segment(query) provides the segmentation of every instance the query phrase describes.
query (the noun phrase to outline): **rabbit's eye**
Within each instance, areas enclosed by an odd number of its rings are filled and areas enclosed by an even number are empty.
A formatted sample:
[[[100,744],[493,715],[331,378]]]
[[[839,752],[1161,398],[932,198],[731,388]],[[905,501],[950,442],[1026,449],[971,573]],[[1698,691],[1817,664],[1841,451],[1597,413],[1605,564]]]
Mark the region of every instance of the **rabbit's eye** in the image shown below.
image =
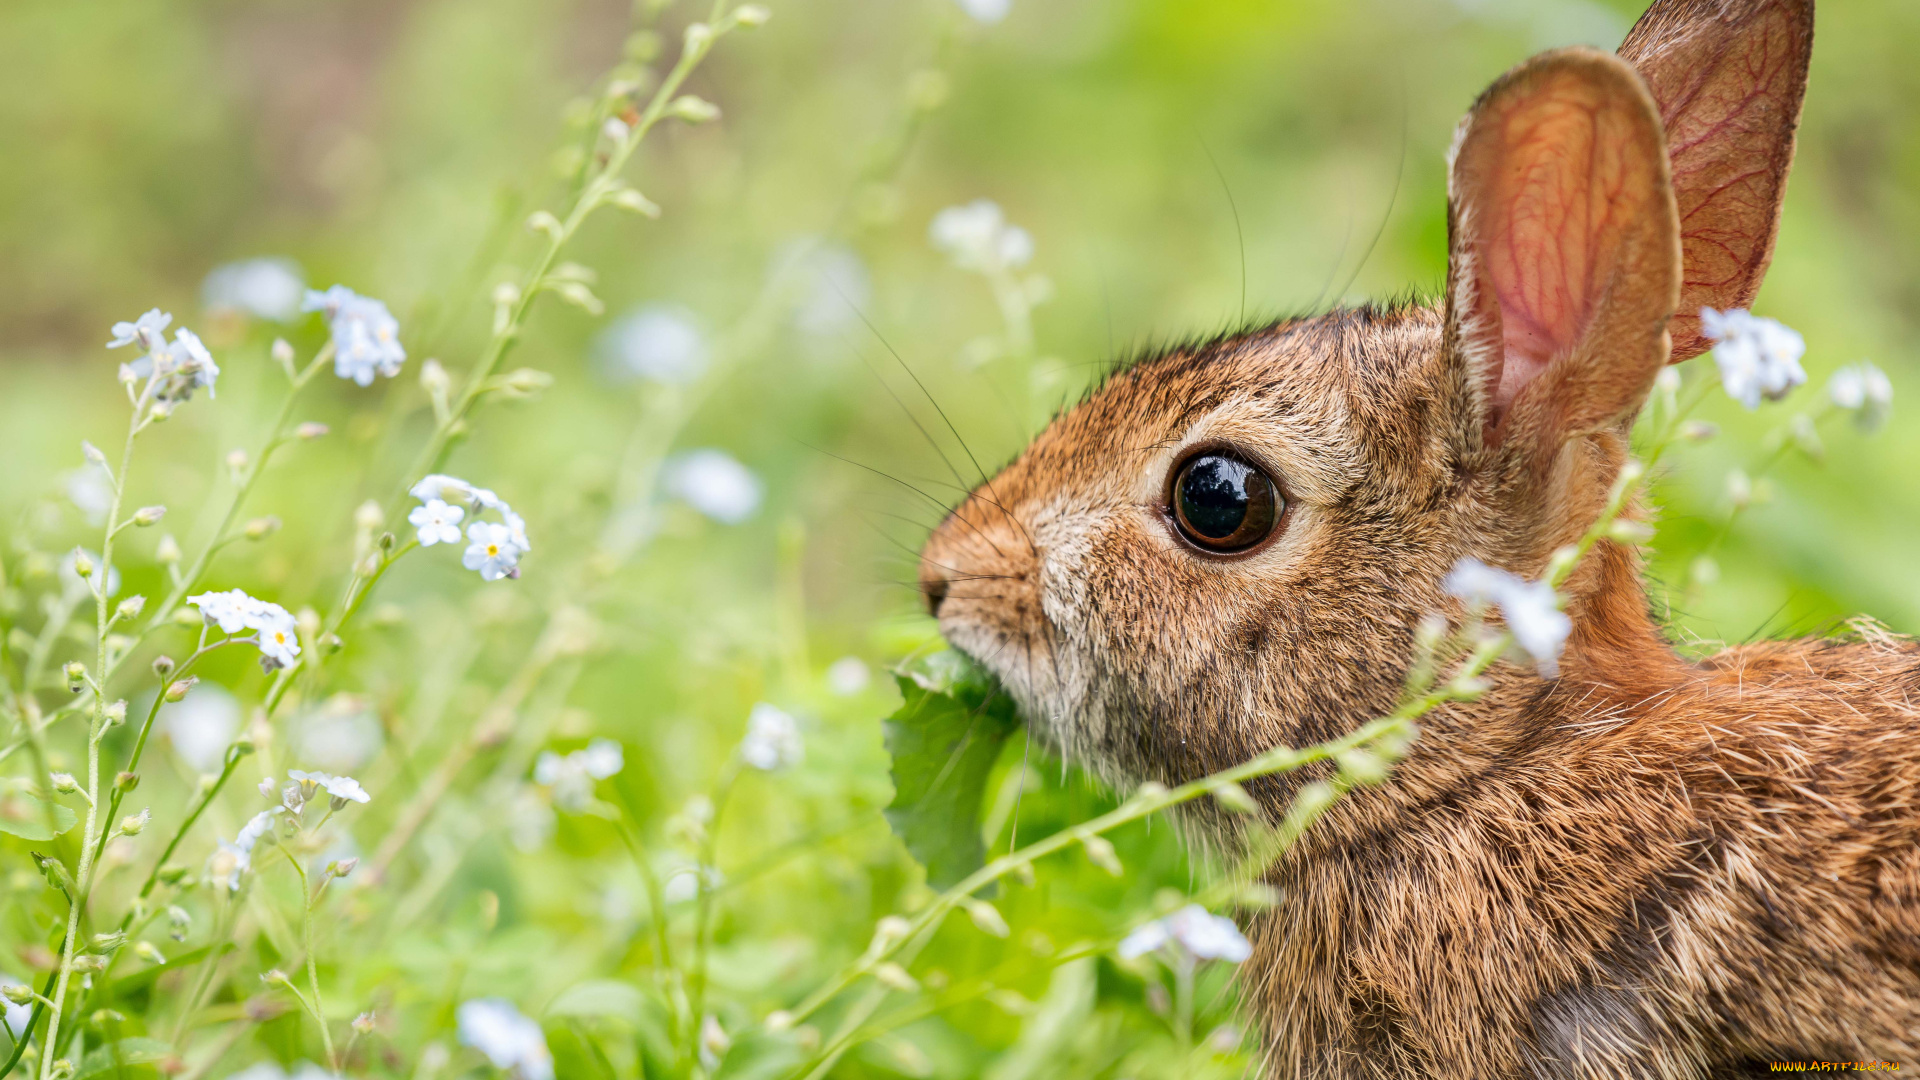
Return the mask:
[[[1236,458],[1218,453],[1201,453],[1183,464],[1175,477],[1171,498],[1173,517],[1182,535],[1197,546],[1213,552],[1228,553],[1242,551],[1260,543],[1272,533],[1285,505],[1273,481],[1261,469]]]

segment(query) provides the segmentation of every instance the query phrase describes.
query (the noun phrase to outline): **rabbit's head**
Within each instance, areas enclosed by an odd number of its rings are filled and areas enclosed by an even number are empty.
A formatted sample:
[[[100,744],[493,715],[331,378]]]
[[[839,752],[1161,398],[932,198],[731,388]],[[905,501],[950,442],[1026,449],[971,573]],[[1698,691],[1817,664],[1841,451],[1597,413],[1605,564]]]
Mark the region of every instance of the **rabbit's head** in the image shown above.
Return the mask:
[[[1496,81],[1461,122],[1450,161],[1450,274],[1440,303],[1347,309],[1179,348],[1125,367],[1050,425],[1014,463],[976,489],[937,529],[922,552],[921,584],[948,640],[998,674],[1043,739],[1116,777],[1176,780],[1241,761],[1279,740],[1297,745],[1333,736],[1393,705],[1421,614],[1446,607],[1441,579],[1465,555],[1536,578],[1554,549],[1578,537],[1594,520],[1625,457],[1627,432],[1664,363],[1703,352],[1697,312],[1750,303],[1769,259],[1811,45],[1811,0],[1663,0],[1637,24],[1618,57],[1580,48],[1541,54]],[[1619,682],[1658,645],[1630,551],[1606,544],[1568,585],[1573,626],[1560,677],[1589,687]]]

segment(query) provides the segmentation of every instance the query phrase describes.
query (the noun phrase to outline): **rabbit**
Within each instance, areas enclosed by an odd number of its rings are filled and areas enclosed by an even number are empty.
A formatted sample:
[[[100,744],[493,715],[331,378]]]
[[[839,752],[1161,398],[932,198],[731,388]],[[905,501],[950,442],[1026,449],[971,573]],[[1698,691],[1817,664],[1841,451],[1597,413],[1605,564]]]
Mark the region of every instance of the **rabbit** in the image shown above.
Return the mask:
[[[1812,49],[1813,0],[1658,0],[1615,55],[1577,47],[1539,54],[1492,83],[1460,124],[1449,160],[1449,271],[1442,299],[1335,310],[1171,349],[1116,370],[935,528],[920,554],[919,583],[947,641],[994,672],[1042,742],[1120,784],[1185,782],[1270,749],[1336,738],[1396,705],[1423,613],[1452,610],[1442,579],[1465,556],[1531,579],[1596,520],[1627,458],[1629,429],[1664,366],[1707,350],[1698,312],[1749,305],[1770,259]],[[1839,637],[1742,645],[1694,662],[1678,655],[1651,614],[1637,547],[1603,539],[1564,585],[1571,632],[1553,678],[1522,662],[1499,662],[1484,696],[1433,711],[1389,781],[1352,790],[1267,872],[1281,902],[1251,918],[1254,953],[1240,973],[1274,1078],[1725,1077],[1763,1073],[1771,1060],[1920,1061],[1920,648],[1864,620]],[[1271,816],[1316,772],[1306,769],[1251,785]]]

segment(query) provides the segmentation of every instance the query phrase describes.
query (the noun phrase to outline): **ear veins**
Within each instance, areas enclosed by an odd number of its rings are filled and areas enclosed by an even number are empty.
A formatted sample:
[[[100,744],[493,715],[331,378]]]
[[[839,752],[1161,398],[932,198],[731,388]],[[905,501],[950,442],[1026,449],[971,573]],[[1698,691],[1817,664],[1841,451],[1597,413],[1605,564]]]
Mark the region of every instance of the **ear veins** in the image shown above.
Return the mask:
[[[1672,325],[1674,363],[1699,354],[1709,346],[1698,330],[1698,311],[1704,306],[1727,308],[1750,306],[1770,261],[1804,95],[1813,34],[1813,0],[1719,0],[1711,14],[1699,10],[1703,5],[1655,4],[1630,31],[1618,54],[1640,72],[1656,102],[1665,128],[1681,228],[1684,268],[1681,300]]]
[[[1480,403],[1485,444],[1497,445],[1522,428],[1537,452],[1554,452],[1566,439],[1607,426],[1636,410],[1665,356],[1664,321],[1672,312],[1678,274],[1677,232],[1659,123],[1651,100],[1631,70],[1617,59],[1583,48],[1543,54],[1495,82],[1463,123],[1455,144],[1450,181],[1452,221],[1449,322],[1465,373]]]

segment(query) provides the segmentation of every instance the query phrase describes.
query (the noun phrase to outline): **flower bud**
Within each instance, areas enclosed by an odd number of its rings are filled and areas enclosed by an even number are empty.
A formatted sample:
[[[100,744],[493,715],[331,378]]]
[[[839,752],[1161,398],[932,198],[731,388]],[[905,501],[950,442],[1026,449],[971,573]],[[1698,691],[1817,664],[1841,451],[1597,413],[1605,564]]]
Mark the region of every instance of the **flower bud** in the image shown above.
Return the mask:
[[[159,522],[165,515],[168,509],[163,505],[150,505],[137,510],[131,520],[136,527],[149,527]]]
[[[194,607],[182,606],[175,609],[170,617],[174,624],[185,629],[197,629],[206,624],[204,618]]]
[[[742,27],[755,28],[763,25],[771,18],[771,12],[763,6],[756,4],[747,4],[735,9],[733,15],[735,22]]]
[[[176,539],[170,533],[162,536],[155,549],[155,560],[164,565],[175,565],[182,559],[183,554]]]
[[[118,950],[126,943],[126,934],[122,932],[96,933],[90,940],[90,950],[96,953],[108,953]]]
[[[355,513],[355,523],[358,528],[369,530],[378,529],[384,522],[384,514],[378,502],[370,499],[360,504]]]
[[[911,931],[911,924],[904,918],[897,915],[889,915],[878,921],[869,949],[873,953],[877,954],[883,952],[905,938]]]
[[[876,981],[897,992],[910,994],[918,992],[919,984],[899,963],[887,962],[879,965],[872,971]]]
[[[75,549],[73,567],[77,575],[83,579],[90,579],[96,567],[88,553],[81,549]]]
[[[1002,915],[993,905],[984,901],[970,898],[962,901],[972,922],[982,932],[997,938],[1008,938],[1010,930]]]
[[[86,681],[86,666],[78,661],[69,661],[64,667],[64,672],[70,691],[77,693],[84,688]]]
[[[33,1002],[35,993],[31,987],[22,983],[13,983],[0,988],[0,997],[4,997],[7,1001],[15,1005],[25,1006]]]
[[[1680,436],[1691,443],[1702,443],[1710,440],[1719,434],[1719,427],[1711,422],[1699,420],[1689,420],[1680,427]]]
[[[696,22],[687,26],[684,35],[684,49],[689,52],[698,52],[708,46],[714,38],[714,33],[711,27],[704,23]]]
[[[158,878],[161,882],[171,887],[178,886],[189,874],[189,868],[179,864],[170,864],[161,868]],[[184,918],[179,921],[178,925],[187,925],[191,920]],[[180,909],[169,907],[169,914],[171,920],[175,911]]]
[[[197,676],[190,676],[171,683],[167,686],[163,696],[168,703],[176,703],[182,700],[199,680]]]
[[[125,817],[120,824],[120,834],[127,836],[137,836],[143,831],[151,819],[150,809],[144,809],[138,814]]]
[[[105,970],[108,961],[106,957],[95,954],[83,954],[72,958],[70,965],[72,971],[76,973],[89,974]]]
[[[149,963],[156,965],[162,965],[166,964],[166,959],[159,949],[151,943],[143,940],[134,945],[132,951],[135,956]]]
[[[302,639],[311,640],[318,634],[322,624],[321,617],[317,611],[310,607],[302,607],[296,614],[296,623],[299,635]]]
[[[127,703],[123,698],[109,704],[102,710],[103,716],[109,726],[117,726],[125,723],[127,712]]]
[[[519,368],[502,378],[501,387],[509,396],[521,398],[533,397],[551,386],[555,378],[549,373],[529,368]]]
[[[143,595],[134,595],[123,600],[116,606],[115,619],[131,620],[137,618],[143,611],[146,599]]]
[[[359,861],[357,857],[344,859],[327,863],[326,871],[329,875],[338,878],[346,878],[356,869]]]
[[[295,430],[296,436],[304,441],[313,441],[325,436],[330,432],[329,426],[323,423],[309,421],[301,423]]]
[[[270,351],[271,358],[291,374],[295,360],[295,351],[291,344],[282,338],[276,338],[272,344]]]
[[[175,662],[169,657],[163,654],[155,658],[152,664],[152,669],[156,675],[164,680],[175,668]]]
[[[451,380],[445,368],[437,359],[429,358],[422,365],[420,376],[421,386],[431,395],[437,396],[446,394],[450,390]],[[518,299],[518,290],[509,284],[502,287],[513,291],[511,299],[501,301],[499,288],[495,292],[495,303],[511,303]]]
[[[1364,748],[1356,748],[1339,753],[1337,757],[1342,773],[1352,782],[1359,785],[1374,785],[1385,779],[1388,771],[1387,763],[1376,754]]]
[[[140,775],[130,771],[121,771],[116,774],[114,786],[123,793],[132,791],[139,785]]]
[[[89,441],[83,440],[82,445],[83,458],[91,464],[103,467],[107,467],[107,461],[105,455]]]
[[[1081,840],[1088,859],[1114,877],[1124,876],[1124,868],[1113,845],[1102,836],[1088,835]]]
[[[557,240],[564,234],[562,223],[550,211],[540,210],[528,216],[525,226],[531,231],[542,232]],[[500,290],[495,288],[495,303],[500,303]]]
[[[683,95],[667,105],[666,114],[693,124],[709,122],[720,117],[720,110],[717,105],[693,95]],[[689,36],[693,28],[689,28]]]
[[[1744,471],[1736,469],[1729,472],[1726,479],[1727,496],[1734,509],[1743,509],[1751,503],[1753,496],[1752,482]]]
[[[163,400],[154,403],[149,409],[147,415],[147,421],[151,423],[163,422],[170,418],[174,405],[171,400]]]
[[[288,976],[282,971],[276,968],[268,971],[261,976],[262,982],[268,985],[291,987],[292,983]]]
[[[352,1030],[358,1034],[365,1035],[375,1031],[377,1019],[375,1013],[371,1011],[366,1011],[357,1015],[351,1023]]]
[[[609,194],[608,201],[611,205],[639,214],[650,219],[658,219],[662,212],[660,206],[649,199],[636,189],[623,186]]]
[[[256,541],[264,538],[279,530],[282,524],[281,519],[273,515],[269,515],[250,520],[243,528],[243,533],[247,539]]]
[[[74,1064],[70,1059],[62,1057],[55,1060],[51,1069],[47,1072],[46,1080],[72,1080],[76,1071]],[[78,969],[77,962],[74,969]]]
[[[617,117],[608,117],[602,126],[601,131],[602,137],[608,141],[617,144],[625,142],[631,133],[631,128],[624,121]]]
[[[1617,519],[1609,525],[1608,536],[1618,542],[1631,545],[1643,545],[1654,539],[1655,531],[1652,526],[1644,522],[1621,519]]]
[[[249,463],[249,457],[243,449],[234,449],[226,455],[225,462],[231,478],[235,483],[239,483],[244,477]]]
[[[382,532],[376,540],[377,546],[384,552],[390,552],[394,547],[397,541],[396,535],[391,532]]]
[[[325,652],[331,654],[339,652],[344,646],[344,641],[337,634],[329,632],[319,637],[315,643]]]

